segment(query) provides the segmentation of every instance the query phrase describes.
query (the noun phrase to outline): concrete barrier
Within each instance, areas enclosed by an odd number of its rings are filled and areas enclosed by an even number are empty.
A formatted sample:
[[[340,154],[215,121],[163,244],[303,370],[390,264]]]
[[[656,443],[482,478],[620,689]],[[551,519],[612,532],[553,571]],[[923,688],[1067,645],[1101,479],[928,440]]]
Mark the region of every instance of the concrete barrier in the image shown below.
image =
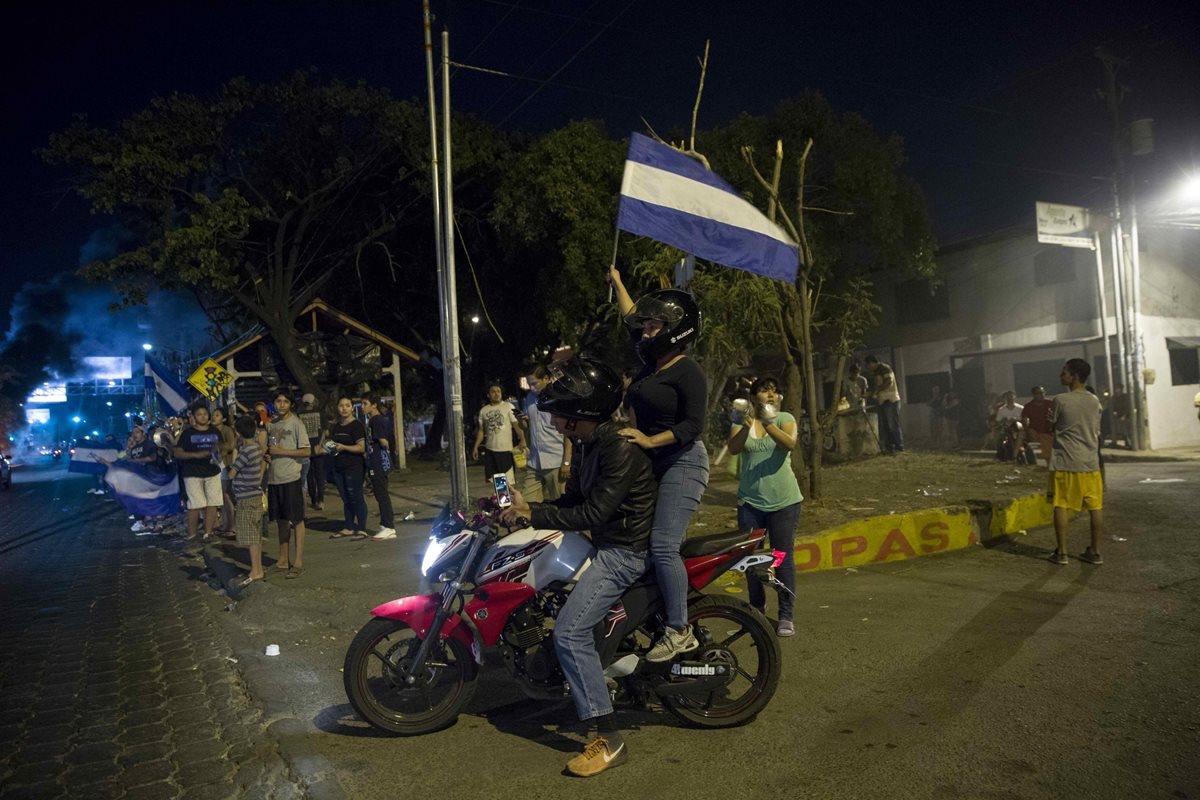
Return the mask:
[[[837,569],[891,562],[956,550],[994,538],[1050,523],[1052,519],[1051,507],[1041,492],[1001,502],[973,501],[971,505],[956,505],[921,510],[907,513],[875,516],[849,522],[816,534],[797,536],[795,544],[795,564],[797,572]]]

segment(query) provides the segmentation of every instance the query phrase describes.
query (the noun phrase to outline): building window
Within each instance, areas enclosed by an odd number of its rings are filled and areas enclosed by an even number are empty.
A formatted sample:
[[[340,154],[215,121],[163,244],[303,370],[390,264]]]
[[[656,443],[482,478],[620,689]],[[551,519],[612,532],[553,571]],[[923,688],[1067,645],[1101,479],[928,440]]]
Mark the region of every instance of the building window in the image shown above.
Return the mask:
[[[933,288],[928,280],[913,280],[895,285],[898,324],[909,324],[950,318],[949,294],[945,283]]]
[[[1200,384],[1200,342],[1196,339],[1167,339],[1168,352],[1170,363],[1172,385],[1191,385]]]
[[[1074,248],[1058,246],[1052,246],[1035,254],[1034,261],[1035,285],[1044,286],[1075,281],[1075,257]]]

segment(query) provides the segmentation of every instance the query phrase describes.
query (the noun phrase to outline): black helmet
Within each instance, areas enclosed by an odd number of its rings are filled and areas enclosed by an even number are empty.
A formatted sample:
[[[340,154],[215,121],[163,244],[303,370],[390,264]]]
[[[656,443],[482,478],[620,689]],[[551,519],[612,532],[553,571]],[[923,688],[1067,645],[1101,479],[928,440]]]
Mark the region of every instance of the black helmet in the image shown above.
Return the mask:
[[[634,307],[625,318],[626,324],[633,328],[639,328],[645,319],[655,319],[664,323],[664,329],[651,339],[640,339],[636,344],[637,355],[645,363],[654,362],[675,350],[682,350],[688,344],[696,339],[700,331],[702,316],[694,298],[688,293],[678,289],[661,289],[650,292],[637,301]]]
[[[619,405],[622,397],[622,384],[618,375],[607,365],[588,357],[577,356],[561,363],[548,366],[552,382],[538,394],[537,405],[539,410],[573,419],[588,421],[603,421],[609,419]]]

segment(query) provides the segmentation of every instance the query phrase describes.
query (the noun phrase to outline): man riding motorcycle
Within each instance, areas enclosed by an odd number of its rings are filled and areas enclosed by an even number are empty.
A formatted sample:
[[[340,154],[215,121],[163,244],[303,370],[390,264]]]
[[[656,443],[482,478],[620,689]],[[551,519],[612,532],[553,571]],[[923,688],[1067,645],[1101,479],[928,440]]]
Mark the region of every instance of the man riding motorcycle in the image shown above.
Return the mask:
[[[657,485],[646,452],[619,434],[621,425],[610,420],[621,400],[621,380],[608,366],[587,357],[577,357],[550,369],[555,380],[538,395],[538,408],[551,414],[551,424],[561,433],[571,437],[574,447],[570,476],[563,495],[553,502],[529,504],[515,491],[512,505],[501,517],[508,525],[521,518],[528,518],[534,527],[590,531],[596,553],[555,620],[554,636],[555,648],[580,720],[595,720],[597,735],[582,752],[567,763],[567,771],[585,778],[626,762],[629,753],[615,722],[611,701],[593,631],[627,589],[646,572]]]

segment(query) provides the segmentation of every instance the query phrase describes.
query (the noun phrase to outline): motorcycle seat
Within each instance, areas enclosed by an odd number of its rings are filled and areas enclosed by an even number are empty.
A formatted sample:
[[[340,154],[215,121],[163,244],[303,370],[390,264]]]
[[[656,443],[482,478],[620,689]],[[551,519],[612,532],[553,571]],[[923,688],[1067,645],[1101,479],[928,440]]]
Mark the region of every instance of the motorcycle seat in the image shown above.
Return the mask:
[[[737,530],[727,532],[689,538],[681,545],[680,553],[683,558],[690,558],[720,554],[727,551],[751,538],[752,534]]]

